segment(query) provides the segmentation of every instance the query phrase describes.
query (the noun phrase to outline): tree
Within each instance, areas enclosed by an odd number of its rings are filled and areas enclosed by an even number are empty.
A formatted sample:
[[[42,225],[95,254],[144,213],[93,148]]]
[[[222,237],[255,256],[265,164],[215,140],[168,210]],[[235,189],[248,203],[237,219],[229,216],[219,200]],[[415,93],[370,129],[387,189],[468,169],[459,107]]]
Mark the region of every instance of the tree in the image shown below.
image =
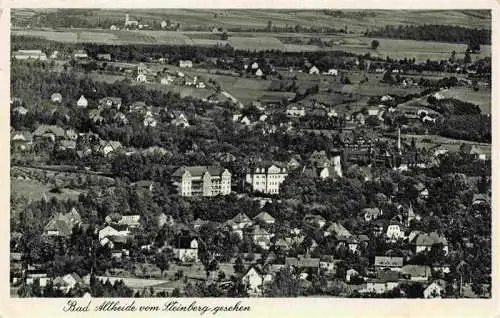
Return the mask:
[[[235,262],[234,269],[235,273],[239,274],[243,274],[245,269],[244,266],[242,259],[238,256]]]
[[[464,61],[464,63],[467,64],[471,63],[471,55],[469,49],[465,52]]]
[[[379,46],[380,44],[378,40],[372,40],[371,43],[371,48],[372,50],[376,50]]]
[[[269,20],[267,26],[267,30],[269,33],[272,29],[272,22],[273,21]]]
[[[271,284],[267,293],[269,297],[295,297],[299,296],[300,292],[300,288],[299,283],[297,279],[293,274],[289,267],[285,267],[278,272],[275,279]]]
[[[156,255],[155,259],[155,263],[157,267],[161,270],[161,275],[163,276],[164,269],[165,270],[169,268],[169,259],[167,255],[163,252]]]

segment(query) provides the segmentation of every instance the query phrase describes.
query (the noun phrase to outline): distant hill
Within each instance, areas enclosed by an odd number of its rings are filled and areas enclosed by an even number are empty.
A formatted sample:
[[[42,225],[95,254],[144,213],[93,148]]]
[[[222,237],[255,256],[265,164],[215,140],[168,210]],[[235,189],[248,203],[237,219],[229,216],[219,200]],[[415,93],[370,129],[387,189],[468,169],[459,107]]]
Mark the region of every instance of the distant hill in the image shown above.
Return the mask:
[[[240,10],[230,9],[226,10],[176,9],[148,9],[140,10],[112,9],[108,10],[94,9],[89,10],[69,9],[13,9],[11,15],[13,25],[28,24],[34,26],[55,27],[66,21],[74,27],[97,27],[105,22],[123,25],[125,20],[125,14],[129,13],[130,17],[151,25],[167,21],[180,23],[183,30],[208,29],[214,27],[228,29],[264,29],[270,24],[276,26],[329,27],[340,29],[347,29],[349,33],[362,33],[371,28],[376,28],[388,25],[413,25],[434,24],[449,25],[473,28],[491,29],[491,14],[489,10],[252,10]]]

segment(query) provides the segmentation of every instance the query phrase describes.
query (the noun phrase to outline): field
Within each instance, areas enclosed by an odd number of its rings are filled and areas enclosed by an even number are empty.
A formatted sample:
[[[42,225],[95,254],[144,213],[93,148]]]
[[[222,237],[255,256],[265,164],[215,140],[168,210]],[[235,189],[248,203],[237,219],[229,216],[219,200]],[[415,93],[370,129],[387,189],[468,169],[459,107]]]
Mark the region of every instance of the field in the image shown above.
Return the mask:
[[[480,143],[469,141],[453,139],[448,138],[436,135],[412,135],[402,134],[402,140],[406,140],[407,142],[414,138],[416,143],[416,146],[420,148],[431,148],[432,146],[441,145],[447,149],[451,152],[458,152],[462,143],[474,145],[481,151],[486,154],[487,158],[491,158],[491,154],[492,150],[491,144]],[[424,142],[425,138],[431,140],[432,143]]]
[[[284,51],[284,44],[275,37],[268,37],[264,36],[254,37],[244,37],[232,36],[229,38],[229,42],[232,47],[238,50],[277,50]]]
[[[231,33],[228,41],[218,40],[211,32],[142,31],[121,31],[78,29],[55,31],[35,30],[29,31],[13,29],[11,35],[26,35],[44,38],[48,40],[76,43],[80,42],[92,42],[104,44],[140,44],[175,45],[224,46],[228,44],[235,49],[252,51],[277,50],[290,52],[313,51],[333,51],[338,50],[358,54],[368,54],[384,58],[388,56],[392,58],[414,58],[418,61],[448,59],[454,49],[457,53],[457,58],[463,58],[466,45],[450,43],[423,41],[388,39],[378,38],[380,45],[377,50],[370,49],[370,42],[376,38],[369,38],[358,35],[333,35],[321,37],[323,41],[336,41],[340,44],[327,47],[322,47],[307,44],[311,35],[302,33],[288,33],[284,34],[274,33],[267,34],[257,33]],[[481,45],[481,53],[473,55],[473,59],[491,56],[491,45]],[[304,44],[287,44],[285,38],[292,38]]]
[[[491,28],[489,11],[433,10],[398,10],[397,14],[389,10],[347,10],[326,12],[322,10],[308,10],[304,9],[294,10],[243,10],[229,9],[225,10],[187,9],[146,9],[133,11],[132,18],[140,17],[145,20],[157,23],[167,19],[181,23],[183,29],[199,27],[208,29],[215,26],[226,28],[265,28],[270,19],[275,26],[295,25],[308,26],[327,26],[339,28],[346,26],[350,32],[363,33],[366,29],[388,25],[414,25],[440,23],[438,24],[478,28]],[[89,22],[96,22],[97,16],[118,21],[123,20],[128,10],[120,9],[110,9],[108,10],[93,10],[93,14],[86,17]],[[17,18],[17,12],[24,15],[31,12],[24,10],[13,10],[12,15]],[[36,12],[43,15],[43,10]]]
[[[474,91],[470,88],[462,87],[455,87],[457,88],[452,88],[445,91],[441,92],[442,95],[448,98],[454,98],[471,103],[476,104],[480,107],[482,112],[486,114],[491,114],[491,89],[487,88],[480,88],[479,91]]]
[[[13,178],[11,180],[11,192],[17,194],[15,195],[24,196],[30,199],[36,200],[41,199],[44,195],[50,200],[53,196],[59,200],[66,200],[68,199],[77,201],[79,196],[81,192],[69,189],[62,189],[62,193],[54,193],[48,192],[54,187],[36,181],[30,180],[25,180]]]

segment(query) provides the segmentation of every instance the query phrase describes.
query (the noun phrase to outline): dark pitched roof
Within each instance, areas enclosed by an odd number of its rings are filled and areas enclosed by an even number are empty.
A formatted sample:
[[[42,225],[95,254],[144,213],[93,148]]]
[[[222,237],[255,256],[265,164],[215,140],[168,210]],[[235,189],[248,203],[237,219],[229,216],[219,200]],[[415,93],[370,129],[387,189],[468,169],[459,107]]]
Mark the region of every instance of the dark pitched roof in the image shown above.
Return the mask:
[[[202,176],[206,173],[204,172],[209,172],[210,175],[215,176],[220,176],[223,172],[225,170],[223,167],[213,166],[190,166],[186,167],[181,167],[176,170],[173,174],[173,176],[180,177],[187,171],[193,176]]]
[[[374,264],[375,266],[386,267],[401,267],[403,264],[403,257],[395,257],[381,256],[377,256],[376,255]]]
[[[179,236],[173,240],[172,243],[172,247],[180,249],[190,249],[191,247],[191,242],[196,239],[195,237],[187,236]]]
[[[412,243],[415,245],[424,246],[430,246],[440,244],[447,245],[447,241],[445,237],[441,235],[436,232],[432,232],[428,234],[426,233],[422,233],[416,236],[413,241]]]

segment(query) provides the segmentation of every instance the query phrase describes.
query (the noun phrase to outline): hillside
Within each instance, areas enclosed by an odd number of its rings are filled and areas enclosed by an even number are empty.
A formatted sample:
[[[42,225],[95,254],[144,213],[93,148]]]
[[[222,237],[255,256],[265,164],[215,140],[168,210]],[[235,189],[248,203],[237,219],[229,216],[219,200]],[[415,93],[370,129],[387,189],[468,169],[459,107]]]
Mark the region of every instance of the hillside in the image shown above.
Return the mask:
[[[343,28],[347,26],[349,32],[358,33],[364,32],[368,28],[374,28],[387,25],[411,25],[434,24],[461,26],[463,27],[491,29],[491,15],[489,11],[483,10],[457,10],[453,11],[433,10],[398,10],[397,14],[392,10],[278,10],[237,10],[233,9],[223,10],[161,9],[128,10],[124,9],[112,10],[86,10],[85,14],[73,9],[69,13],[65,11],[65,18],[74,18],[75,25],[80,21],[86,21],[91,24],[96,23],[101,19],[109,19],[117,22],[124,21],[124,15],[130,11],[131,17],[152,23],[158,23],[164,20],[179,22],[183,29],[202,27],[243,28],[265,28],[270,20],[274,26],[294,25]],[[21,9],[12,11],[12,22],[27,20],[42,21],[44,16],[54,14],[59,10],[53,9],[44,9],[38,10]],[[79,24],[74,27],[81,27]]]

